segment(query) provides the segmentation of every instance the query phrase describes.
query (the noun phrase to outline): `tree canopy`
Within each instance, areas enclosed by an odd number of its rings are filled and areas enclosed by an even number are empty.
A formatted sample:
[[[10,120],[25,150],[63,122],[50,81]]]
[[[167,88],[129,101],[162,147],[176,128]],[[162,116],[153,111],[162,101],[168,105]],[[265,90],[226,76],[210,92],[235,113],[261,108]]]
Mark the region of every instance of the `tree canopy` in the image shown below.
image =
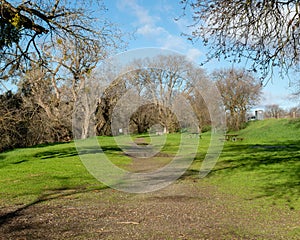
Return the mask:
[[[83,44],[101,47],[102,56],[119,44],[121,33],[117,28],[104,17],[105,8],[100,0],[88,1],[78,1],[74,2],[65,0],[39,0],[23,1],[11,0],[13,1],[0,0],[0,75],[0,79],[6,79],[19,70],[23,70],[29,67],[32,62],[39,63],[45,66],[46,64],[44,52],[50,52],[55,48],[57,44],[63,44],[66,40],[71,41],[79,41]]]
[[[201,39],[209,48],[208,60],[223,57],[235,62],[244,58],[252,62],[251,69],[255,72],[259,72],[263,78],[269,77],[277,66],[283,73],[288,73],[291,69],[299,71],[300,49],[300,0],[260,0],[256,1],[248,0],[239,1],[233,0],[226,1],[218,0],[181,0],[185,15],[191,10],[193,23],[189,26],[192,30],[190,34],[185,34],[190,40],[195,41]]]

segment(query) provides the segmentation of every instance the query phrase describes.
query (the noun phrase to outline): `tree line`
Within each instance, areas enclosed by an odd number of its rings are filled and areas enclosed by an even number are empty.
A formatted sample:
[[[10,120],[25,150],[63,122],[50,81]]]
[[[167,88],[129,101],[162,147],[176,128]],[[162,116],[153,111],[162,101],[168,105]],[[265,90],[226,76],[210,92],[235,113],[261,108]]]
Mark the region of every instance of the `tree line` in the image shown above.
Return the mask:
[[[292,107],[288,109],[285,109],[280,106],[277,104],[270,104],[265,106],[264,115],[265,118],[300,118],[300,107]]]
[[[261,84],[248,72],[242,69],[226,69],[216,70],[211,74],[207,74],[204,69],[197,67],[183,56],[162,56],[134,61],[128,64],[128,69],[133,68],[138,70],[130,71],[114,80],[103,92],[99,98],[96,106],[86,111],[87,106],[85,106],[85,113],[81,116],[93,118],[95,123],[92,129],[83,133],[87,126],[82,126],[80,137],[84,138],[89,136],[89,131],[96,131],[97,135],[114,135],[112,124],[113,114],[118,113],[117,108],[120,101],[122,110],[131,115],[125,120],[122,114],[117,116],[119,127],[130,133],[145,133],[154,125],[159,125],[163,128],[165,133],[181,131],[183,127],[187,127],[191,118],[183,103],[175,104],[179,97],[185,98],[197,120],[197,131],[206,131],[210,129],[211,119],[209,105],[222,110],[228,112],[227,123],[228,128],[236,130],[242,128],[246,120],[246,113],[249,108],[259,102],[261,94]],[[55,75],[50,71],[40,66],[33,66],[20,77],[18,89],[16,93],[9,91],[0,96],[1,111],[0,126],[2,138],[0,144],[0,149],[3,150],[15,147],[24,147],[44,143],[70,141],[73,137],[72,121],[76,100],[79,96],[78,86],[92,80],[100,83],[110,76],[109,72],[98,72],[96,68],[75,81],[74,75],[65,75],[64,79]],[[222,103],[217,102],[212,85],[216,85],[222,99]],[[138,98],[145,99],[144,103],[134,108],[133,104]],[[80,88],[89,95],[92,90],[83,84]],[[133,95],[124,97],[128,91],[134,91]],[[146,64],[154,67],[148,68],[142,68]],[[203,93],[207,94],[205,99]]]
[[[187,37],[191,40],[201,39],[210,48],[208,59],[225,57],[235,62],[245,58],[253,63],[250,71],[242,69],[221,69],[209,74],[179,57],[159,57],[155,59],[146,59],[155,67],[133,71],[115,79],[99,98],[96,106],[90,106],[87,98],[83,99],[80,105],[76,105],[81,95],[87,96],[96,89],[86,87],[89,81],[104,81],[110,74],[97,72],[98,65],[107,57],[124,48],[126,44],[122,31],[105,17],[106,8],[101,0],[72,2],[63,0],[54,0],[10,1],[0,0],[0,83],[4,93],[0,97],[0,128],[1,134],[0,151],[10,148],[35,145],[41,143],[67,141],[73,138],[72,115],[78,107],[85,113],[82,117],[83,125],[78,129],[79,137],[84,138],[90,136],[89,121],[93,117],[95,130],[100,135],[113,135],[111,126],[115,110],[120,100],[124,102],[123,107],[130,107],[130,98],[124,100],[123,96],[130,89],[135,89],[135,97],[146,98],[150,96],[150,100],[133,112],[129,118],[130,132],[145,132],[153,125],[161,125],[165,132],[177,131],[185,124],[179,121],[176,115],[191,119],[183,109],[172,108],[178,96],[184,97],[192,108],[198,122],[198,131],[209,129],[211,122],[209,117],[211,109],[207,108],[209,102],[215,102],[214,93],[208,91],[214,83],[221,95],[223,104],[215,107],[222,107],[227,114],[227,125],[229,129],[239,130],[246,120],[246,110],[260,100],[262,85],[252,73],[260,72],[264,80],[277,66],[284,72],[292,71],[299,74],[299,1],[242,1],[238,2],[228,1],[207,1],[187,0],[181,1],[184,13],[190,12],[195,24],[190,26],[193,30],[191,35]],[[17,91],[10,91],[6,83],[14,83],[17,87]],[[295,96],[299,97],[299,81],[295,81]],[[137,68],[141,62],[137,61],[128,64]],[[196,89],[208,94],[205,99]],[[119,124],[125,124],[124,120],[120,115]]]

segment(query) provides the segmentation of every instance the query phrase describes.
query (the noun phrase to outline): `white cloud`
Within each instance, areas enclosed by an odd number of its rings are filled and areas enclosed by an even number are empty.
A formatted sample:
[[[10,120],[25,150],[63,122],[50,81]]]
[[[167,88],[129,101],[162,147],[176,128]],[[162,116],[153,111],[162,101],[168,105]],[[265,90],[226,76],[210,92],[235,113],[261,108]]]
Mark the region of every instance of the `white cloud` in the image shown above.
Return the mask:
[[[127,0],[125,1],[119,1],[118,4],[118,8],[124,11],[126,11],[131,13],[137,17],[138,23],[140,25],[145,25],[143,24],[151,25],[155,25],[155,24],[160,18],[157,16],[152,16],[150,15],[148,10],[141,6],[135,1],[137,0]]]
[[[143,26],[138,28],[137,31],[137,33],[142,35],[145,36],[149,36],[153,37],[158,36],[165,33],[166,32],[164,28],[158,26],[154,26],[149,24],[147,24]]]
[[[149,38],[153,37],[157,37],[161,35],[166,33],[166,31],[164,28],[157,25],[157,22],[160,21],[160,17],[155,15],[156,16],[150,15],[149,10],[138,4],[136,0],[128,0],[126,1],[119,1],[118,4],[118,8],[124,11],[131,13],[132,15],[136,17],[137,21],[132,24],[137,28],[137,29],[136,33],[145,37]]]
[[[163,48],[173,49],[179,51],[184,51],[185,49],[185,44],[184,39],[179,36],[173,35],[169,33],[167,35],[162,38],[159,39],[159,42]]]
[[[188,43],[184,37],[180,36],[181,31],[182,33],[183,26],[187,24],[187,22],[183,20],[175,23],[170,16],[170,20],[179,30],[176,35],[171,33],[168,28],[163,27],[160,23],[163,17],[168,17],[165,12],[157,11],[157,5],[155,11],[155,15],[151,15],[150,11],[144,7],[138,4],[137,0],[127,0],[125,1],[119,1],[117,6],[121,11],[129,13],[134,16],[136,20],[133,24],[136,28],[136,34],[142,37],[153,39],[153,46],[155,46],[177,51],[187,55],[188,59],[195,61],[203,54],[199,49],[195,48]],[[162,18],[157,14],[164,14]],[[167,11],[171,11],[170,5]]]
[[[158,1],[155,1],[154,6],[155,11],[162,13],[165,15],[168,14],[168,15],[173,14],[174,8],[175,5],[176,7],[176,3],[174,6],[174,4],[170,4],[170,1],[166,0],[162,0]]]

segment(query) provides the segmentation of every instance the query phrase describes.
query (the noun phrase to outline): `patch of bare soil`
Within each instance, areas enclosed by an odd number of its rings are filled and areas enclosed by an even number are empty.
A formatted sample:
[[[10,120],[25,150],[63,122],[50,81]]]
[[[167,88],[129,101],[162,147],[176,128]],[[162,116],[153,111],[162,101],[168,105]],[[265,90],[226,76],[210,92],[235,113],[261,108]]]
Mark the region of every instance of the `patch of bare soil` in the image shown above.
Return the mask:
[[[140,173],[151,172],[161,168],[168,164],[173,158],[174,156],[166,153],[160,152],[154,152],[150,145],[146,142],[144,138],[137,138],[134,143],[138,146],[132,146],[127,149],[125,154],[132,159],[132,163],[127,166],[125,166],[125,169],[131,172],[138,172]]]
[[[200,180],[187,179],[178,181],[164,189],[152,193],[134,194],[120,192],[110,189],[81,192],[77,190],[54,191],[31,205],[20,207],[0,209],[0,239],[97,239],[202,239],[297,239],[295,235],[289,235],[297,230],[300,225],[300,211],[270,209],[230,195],[220,193],[215,187],[208,185]]]
[[[167,164],[172,160],[172,157],[159,157],[155,156],[151,158],[132,158],[132,163],[127,166],[125,166],[125,169],[131,172],[140,172],[138,173],[146,172],[150,172],[154,171],[163,167]]]
[[[161,168],[167,165],[172,160],[174,156],[166,153],[163,153],[159,152],[161,153],[156,153],[153,157],[143,158],[139,158],[130,156],[128,157],[131,157],[132,161],[128,166],[125,166],[126,170],[130,171],[131,172],[151,172]]]

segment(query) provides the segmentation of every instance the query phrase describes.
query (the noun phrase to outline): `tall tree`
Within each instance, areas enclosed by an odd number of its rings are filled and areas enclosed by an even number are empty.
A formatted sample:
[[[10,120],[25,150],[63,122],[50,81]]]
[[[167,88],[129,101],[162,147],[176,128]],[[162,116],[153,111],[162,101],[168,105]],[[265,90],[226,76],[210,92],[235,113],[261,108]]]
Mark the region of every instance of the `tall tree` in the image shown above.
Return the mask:
[[[24,102],[30,108],[37,106],[39,110],[36,116],[44,121],[45,130],[53,133],[54,137],[49,137],[47,141],[58,141],[69,139],[72,133],[72,127],[71,120],[74,107],[84,108],[87,115],[92,115],[87,96],[89,91],[86,87],[86,80],[95,77],[94,72],[98,63],[115,52],[117,48],[123,48],[124,44],[121,31],[103,15],[106,10],[101,0],[83,1],[75,2],[64,0],[36,0],[24,2],[1,0],[0,23],[2,34],[0,38],[0,84],[16,75],[15,81],[21,90],[26,93],[22,95]],[[80,94],[81,96],[80,103],[74,106]],[[82,128],[83,134],[87,135],[84,124]],[[91,116],[83,115],[87,120]]]
[[[56,83],[57,81],[56,76],[46,69],[37,65],[33,65],[31,69],[28,69],[21,79],[20,84],[20,90],[23,101],[25,107],[31,111],[34,109],[38,109],[35,115],[44,123],[44,127],[41,131],[38,126],[38,121],[32,121],[32,124],[36,124],[35,128],[46,136],[49,135],[48,132],[52,132],[52,136],[43,138],[47,142],[57,141],[57,142],[72,138],[71,137],[71,118],[73,103],[69,97],[71,90],[62,83],[59,87]]]
[[[56,49],[56,55],[52,55],[46,51],[43,53],[48,63],[48,68],[38,64],[37,65],[31,64],[32,68],[26,72],[20,84],[30,94],[27,94],[32,101],[44,110],[48,117],[48,122],[52,122],[56,126],[54,132],[65,133],[65,138],[70,138],[72,125],[71,121],[74,108],[84,108],[85,114],[81,116],[85,118],[81,127],[83,136],[86,137],[87,133],[88,120],[93,113],[87,96],[91,93],[92,89],[88,89],[86,82],[96,77],[97,73],[95,69],[98,63],[105,58],[107,49],[103,46],[89,44],[89,46],[79,39],[71,41],[71,40],[66,41],[67,44],[58,43]]]
[[[246,113],[249,108],[259,102],[261,93],[261,83],[256,80],[251,74],[244,70],[226,69],[224,70],[218,70],[212,73],[212,77],[216,83],[222,98],[226,111],[228,111],[229,115],[227,119],[227,124],[229,128],[235,130],[239,130],[242,126],[242,125],[246,120]]]
[[[172,113],[174,105],[174,99],[179,95],[184,92],[188,91],[190,86],[188,82],[188,71],[193,69],[193,65],[189,62],[182,56],[164,56],[162,55],[155,58],[150,59],[150,58],[136,64],[143,70],[143,66],[152,66],[148,68],[141,71],[135,72],[137,81],[143,84],[145,88],[144,94],[149,97],[150,101],[152,101],[156,106],[158,114],[158,121],[164,128],[164,133],[170,132],[175,130],[177,124],[174,120],[174,114]]]
[[[208,108],[208,101],[212,103],[217,103],[216,96],[211,90],[209,79],[203,70],[198,68],[186,60],[185,56],[171,55],[160,55],[152,58],[139,59],[129,64],[128,69],[124,75],[117,79],[107,88],[99,102],[97,110],[97,129],[99,134],[111,134],[110,127],[113,112],[118,114],[118,104],[120,101],[122,110],[118,116],[118,125],[124,127],[128,127],[126,120],[130,120],[131,129],[135,129],[139,132],[143,132],[153,125],[159,124],[163,127],[165,133],[177,131],[181,127],[194,127],[193,131],[199,131],[202,127],[211,124]]]
[[[254,1],[250,0],[238,1],[231,0],[227,1],[217,0],[181,0],[185,15],[192,11],[192,18],[193,24],[191,24],[192,34],[186,34],[190,40],[195,41],[201,39],[210,49],[208,59],[225,57],[235,61],[240,61],[243,57],[252,62],[252,70],[260,72],[264,78],[271,75],[274,67],[279,67],[282,72],[287,72],[291,69],[299,68],[300,56],[300,0],[289,1],[271,0],[262,0]]]
[[[24,114],[21,109],[22,103],[22,99],[19,94],[14,94],[10,91],[0,96],[0,132],[1,136],[0,143],[0,152],[7,149],[15,147],[21,147],[26,145],[24,139],[26,135],[27,131],[26,122]]]

